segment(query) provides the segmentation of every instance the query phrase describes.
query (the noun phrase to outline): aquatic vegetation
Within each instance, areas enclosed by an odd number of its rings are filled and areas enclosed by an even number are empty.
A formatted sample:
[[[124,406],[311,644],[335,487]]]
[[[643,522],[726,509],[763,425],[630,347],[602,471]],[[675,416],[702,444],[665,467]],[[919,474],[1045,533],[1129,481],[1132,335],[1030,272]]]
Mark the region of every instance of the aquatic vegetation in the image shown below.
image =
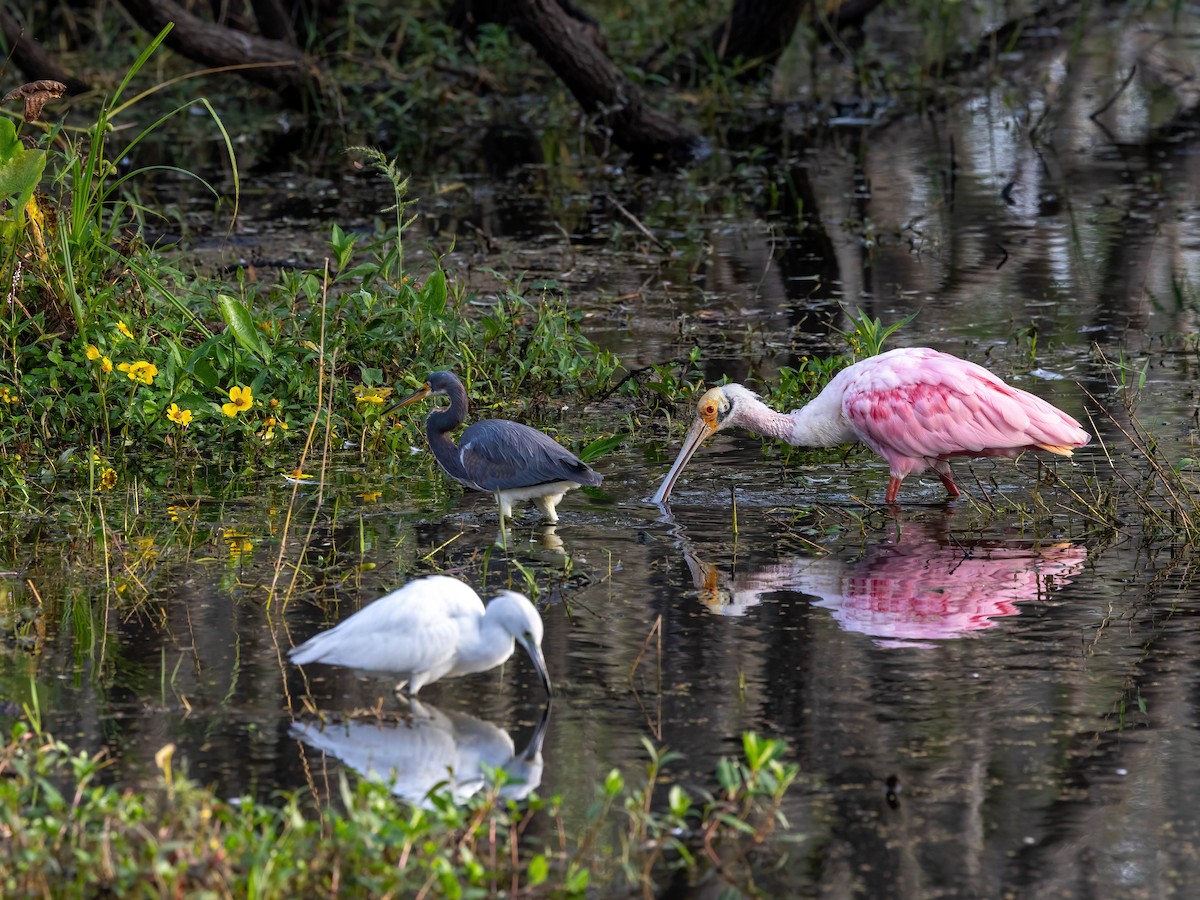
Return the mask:
[[[40,729],[37,707],[14,726],[0,751],[0,884],[7,895],[127,893],[177,894],[326,896],[349,884],[372,894],[436,891],[444,896],[504,892],[516,896],[532,889],[574,896],[590,891],[653,890],[659,879],[679,870],[694,878],[706,870],[728,868],[722,875],[752,889],[755,861],[780,851],[771,841],[776,825],[787,826],[779,805],[799,774],[797,766],[783,762],[784,744],[748,733],[743,738],[743,759],[723,759],[716,770],[717,792],[695,798],[676,785],[668,790],[666,811],[656,811],[663,769],[675,756],[646,744],[649,760],[644,781],[631,783],[615,769],[596,790],[598,799],[585,830],[578,837],[564,833],[560,798],[531,794],[522,801],[505,798],[506,773],[495,769],[486,789],[459,805],[446,787],[417,807],[396,799],[381,782],[339,776],[336,803],[317,808],[307,792],[292,792],[269,804],[245,797],[232,802],[220,798],[175,768],[173,744],[164,745],[154,757],[158,771],[139,789],[120,790],[103,783],[104,758],[76,752]]]
[[[378,151],[363,151],[393,187],[393,223],[367,242],[333,225],[330,240],[332,266],[322,271],[285,270],[276,282],[188,278],[137,238],[148,210],[127,198],[132,179],[145,170],[116,168],[107,158],[131,156],[140,141],[172,126],[182,105],[120,148],[109,147],[114,123],[153,91],[122,102],[122,92],[159,47],[165,32],[143,52],[83,138],[52,129],[43,136],[35,165],[24,165],[30,197],[43,170],[56,195],[42,204],[53,213],[35,231],[27,217],[8,221],[14,236],[2,261],[12,285],[0,331],[0,358],[22,403],[11,403],[0,425],[0,457],[8,453],[12,467],[50,479],[81,470],[89,445],[105,446],[117,470],[153,471],[160,481],[180,467],[293,468],[303,451],[296,438],[317,426],[325,451],[341,448],[333,434],[355,434],[364,458],[393,459],[398,447],[415,440],[416,422],[380,419],[378,406],[389,384],[453,365],[470,388],[482,383],[495,402],[528,397],[533,408],[561,394],[595,394],[607,389],[618,361],[582,336],[577,315],[558,294],[526,295],[517,281],[488,300],[469,295],[435,257],[412,269],[405,264],[404,233],[412,223],[406,178]],[[239,186],[236,162],[221,120],[210,115],[229,155],[236,214]],[[118,390],[114,372],[134,390]],[[0,499],[18,479],[4,479]]]

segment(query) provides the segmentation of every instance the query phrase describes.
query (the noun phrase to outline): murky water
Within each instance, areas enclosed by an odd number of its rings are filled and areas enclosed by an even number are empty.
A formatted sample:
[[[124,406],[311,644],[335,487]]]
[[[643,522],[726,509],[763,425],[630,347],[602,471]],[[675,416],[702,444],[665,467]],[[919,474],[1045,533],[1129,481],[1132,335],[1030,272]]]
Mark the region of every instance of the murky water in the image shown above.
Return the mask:
[[[513,762],[541,791],[563,794],[568,817],[581,818],[609,769],[640,770],[644,735],[684,756],[667,774],[684,785],[709,787],[717,758],[737,753],[746,729],[785,739],[804,776],[785,808],[795,831],[805,836],[773,877],[788,890],[833,896],[1160,896],[1181,890],[1197,876],[1198,655],[1188,553],[1144,538],[1136,508],[1099,502],[1115,476],[1141,480],[1146,466],[1124,437],[1122,394],[1090,345],[1147,373],[1136,411],[1175,460],[1187,456],[1196,409],[1193,327],[1199,274],[1194,136],[1158,140],[1151,106],[1136,83],[1101,128],[1086,116],[1100,104],[1049,60],[1044,96],[990,96],[876,132],[844,130],[776,171],[783,202],[735,198],[733,210],[700,223],[675,221],[664,200],[689,188],[684,176],[642,180],[636,214],[678,248],[666,254],[636,240],[589,250],[589,233],[613,227],[587,195],[547,201],[548,181],[529,177],[516,197],[485,181],[431,202],[430,232],[468,219],[491,235],[490,249],[462,234],[452,263],[555,279],[589,315],[587,330],[633,369],[703,348],[707,376],[768,381],[803,354],[837,352],[841,302],[890,320],[921,310],[895,343],[932,345],[974,358],[1090,423],[1100,440],[1068,462],[957,462],[964,499],[947,506],[937,480],[908,479],[898,516],[879,511],[887,470],[870,454],[763,454],[758,438],[723,433],[693,459],[666,512],[646,502],[673,457],[683,426],[658,419],[599,464],[603,488],[569,494],[552,529],[528,512],[498,548],[493,501],[451,488],[423,455],[392,480],[343,465],[320,498],[306,486],[286,527],[292,487],[272,480],[246,484],[240,503],[164,499],[141,509],[147,536],[172,522],[182,538],[168,547],[137,543],[138,524],[118,523],[145,556],[148,581],[126,584],[137,603],[73,581],[50,556],[79,553],[68,527],[8,527],[4,646],[0,647],[0,700],[25,704],[35,688],[47,728],[79,748],[111,752],[114,778],[135,782],[169,741],[192,774],[231,797],[307,785],[325,793],[339,764],[365,772],[404,768],[396,793],[415,798],[453,764],[460,796],[477,788],[479,764]],[[545,654],[558,692],[548,717],[538,679],[519,652],[503,670],[427,687],[417,719],[404,722],[387,682],[317,665],[302,673],[284,662],[287,649],[415,575],[442,570],[490,588],[525,584],[515,561],[534,575],[546,625]],[[301,573],[288,604],[264,607],[284,535],[283,560]],[[1098,95],[1114,78],[1096,47],[1077,58]],[[384,720],[345,720],[383,699]],[[335,719],[320,731],[308,703]]]

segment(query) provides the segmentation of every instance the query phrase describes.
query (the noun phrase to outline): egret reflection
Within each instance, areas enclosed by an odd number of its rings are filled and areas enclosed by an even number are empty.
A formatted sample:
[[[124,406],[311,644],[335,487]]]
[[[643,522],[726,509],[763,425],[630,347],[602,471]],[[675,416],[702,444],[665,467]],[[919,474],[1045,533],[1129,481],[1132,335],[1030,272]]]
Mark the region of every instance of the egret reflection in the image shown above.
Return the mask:
[[[293,722],[289,734],[309,747],[342,762],[365,777],[386,784],[394,795],[414,804],[425,804],[431,791],[444,785],[456,802],[464,802],[487,785],[485,768],[502,769],[508,774],[500,795],[510,799],[522,799],[539,786],[543,770],[542,747],[551,712],[547,704],[535,731],[524,750],[518,754],[510,736],[496,725],[462,712],[445,712],[415,700],[410,703],[411,716],[403,721],[353,720],[335,723]]]
[[[957,540],[943,530],[905,523],[898,536],[867,548],[863,554],[851,560],[839,555],[793,558],[725,577],[715,565],[702,561],[693,550],[685,551],[685,558],[702,603],[715,614],[741,616],[773,592],[790,591],[815,596],[814,606],[826,609],[843,629],[871,636],[882,646],[929,646],[928,642],[958,638],[993,626],[996,619],[1019,614],[1019,603],[1043,599],[1070,582],[1082,570],[1087,558],[1086,548],[1067,542],[1041,545],[1028,541]]]

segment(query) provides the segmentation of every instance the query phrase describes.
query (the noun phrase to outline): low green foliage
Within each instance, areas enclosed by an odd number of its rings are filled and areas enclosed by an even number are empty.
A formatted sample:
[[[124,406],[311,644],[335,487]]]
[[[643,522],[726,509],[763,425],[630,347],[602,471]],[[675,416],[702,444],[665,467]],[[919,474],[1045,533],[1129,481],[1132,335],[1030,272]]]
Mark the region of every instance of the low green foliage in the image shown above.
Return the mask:
[[[799,773],[796,765],[782,763],[783,743],[745,734],[743,760],[722,760],[717,769],[720,794],[696,800],[677,785],[669,788],[665,811],[655,809],[664,765],[673,757],[645,742],[650,758],[645,782],[631,789],[615,769],[597,790],[599,799],[581,836],[564,835],[560,798],[531,797],[520,802],[502,797],[506,775],[496,771],[488,788],[460,807],[445,793],[435,794],[421,807],[408,806],[369,778],[352,783],[343,775],[336,805],[316,809],[308,792],[291,793],[270,804],[247,798],[227,803],[175,770],[171,744],[155,755],[159,771],[142,789],[118,789],[102,783],[103,760],[71,749],[38,729],[35,709],[31,720],[16,723],[0,757],[0,889],[6,896],[77,895],[161,896],[203,893],[218,897],[273,896],[332,896],[345,889],[371,896],[413,894],[427,890],[446,897],[538,890],[575,897],[589,891],[653,890],[659,876],[681,868],[692,876],[727,859],[739,862],[738,872],[724,872],[752,885],[746,859],[765,852],[774,824],[783,822],[780,804]],[[619,851],[606,843],[615,831]]]
[[[232,283],[186,277],[137,239],[146,210],[125,199],[129,181],[145,170],[119,171],[113,160],[133,156],[136,145],[192,104],[174,109],[114,152],[110,147],[114,122],[145,95],[120,103],[123,91],[166,35],[165,29],[138,60],[82,138],[63,131],[47,134],[40,149],[24,150],[15,141],[11,121],[0,119],[0,175],[15,200],[2,260],[11,298],[0,321],[0,473],[0,502],[15,489],[30,503],[29,486],[68,477],[87,489],[110,489],[136,476],[164,484],[198,466],[239,471],[295,468],[313,435],[321,448],[338,449],[353,441],[365,459],[391,459],[399,447],[416,442],[417,416],[407,416],[398,429],[379,415],[395,381],[415,383],[437,368],[454,368],[471,390],[511,406],[519,397],[534,408],[552,396],[595,394],[607,388],[618,361],[582,336],[577,317],[561,298],[545,292],[527,294],[511,281],[493,298],[470,297],[436,258],[416,269],[405,264],[404,235],[413,220],[407,180],[380,152],[356,147],[393,187],[392,222],[372,238],[331,227],[329,265],[322,271],[285,271],[274,284],[239,278]],[[34,192],[43,167],[57,197],[37,204]],[[208,103],[197,101],[210,114],[226,145],[236,189],[237,171],[228,137]]]

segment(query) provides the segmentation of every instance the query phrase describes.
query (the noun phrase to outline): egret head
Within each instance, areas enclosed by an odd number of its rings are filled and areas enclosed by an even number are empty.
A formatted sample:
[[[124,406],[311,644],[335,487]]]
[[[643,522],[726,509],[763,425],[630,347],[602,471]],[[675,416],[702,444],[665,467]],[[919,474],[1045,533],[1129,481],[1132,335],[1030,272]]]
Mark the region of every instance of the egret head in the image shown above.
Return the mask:
[[[687,434],[677,458],[653,498],[653,502],[661,504],[666,501],[676,481],[689,460],[703,442],[720,430],[739,423],[739,415],[744,400],[756,398],[755,394],[740,385],[731,384],[710,389],[698,400],[696,417]]]
[[[548,695],[552,695],[552,688],[541,647],[544,630],[541,618],[533,604],[523,594],[505,590],[498,593],[487,606],[488,618],[494,618],[502,629],[512,636],[515,641],[522,646],[529,656]]]

